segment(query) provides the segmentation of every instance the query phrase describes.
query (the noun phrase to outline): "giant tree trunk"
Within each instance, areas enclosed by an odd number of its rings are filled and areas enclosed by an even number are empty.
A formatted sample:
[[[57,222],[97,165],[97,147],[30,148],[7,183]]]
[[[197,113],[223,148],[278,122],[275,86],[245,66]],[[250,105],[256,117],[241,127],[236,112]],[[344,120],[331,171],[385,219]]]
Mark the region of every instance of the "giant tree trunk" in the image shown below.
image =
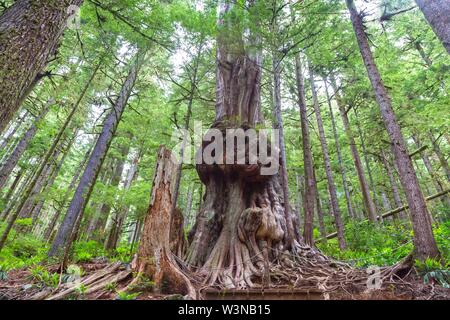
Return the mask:
[[[263,164],[251,164],[246,160],[244,165],[236,160],[242,150],[248,160],[247,148],[256,141],[249,139],[245,143],[245,150],[230,149],[223,153],[216,149],[215,161],[211,163],[203,161],[197,165],[197,171],[201,180],[206,186],[206,194],[195,224],[189,236],[190,244],[187,255],[187,262],[191,265],[199,268],[198,274],[203,276],[203,280],[210,285],[222,285],[228,288],[245,288],[254,286],[254,280],[263,278],[270,260],[278,257],[282,252],[290,247],[288,228],[290,218],[296,227],[297,222],[290,212],[286,220],[279,174],[264,175]],[[217,43],[217,69],[216,120],[212,127],[219,130],[225,145],[230,146],[235,141],[227,141],[224,131],[238,129],[246,130],[253,128],[263,120],[260,105],[261,60],[258,47],[254,42],[245,47],[242,33],[234,28],[232,16],[233,4],[225,1],[220,3],[219,33]],[[204,139],[197,155],[209,154],[211,141]],[[268,153],[278,165],[279,158],[275,149],[270,149]],[[250,38],[256,40],[255,35],[251,33]],[[295,234],[296,240],[300,236]]]
[[[424,197],[421,191],[417,177],[403,137],[393,109],[391,100],[374,60],[364,28],[363,22],[361,17],[357,11],[353,0],[346,0],[347,5],[350,12],[351,19],[360,51],[363,60],[378,103],[385,126],[391,141],[399,176],[405,192],[410,211],[414,234],[414,239],[415,253],[418,259],[423,260],[429,257],[438,257],[440,254],[435,241],[433,234],[430,215],[429,215]]]
[[[433,30],[448,52],[450,54],[450,0],[415,0],[420,9],[423,13],[426,19],[431,26]]]
[[[116,101],[113,106],[112,110],[107,117],[104,123],[102,132],[98,138],[95,146],[78,185],[65,217],[49,252],[49,256],[54,256],[67,250],[71,244],[70,240],[78,219],[80,215],[82,215],[99,172],[115,133],[137,78],[138,73],[144,61],[146,50],[140,50],[137,55],[136,60],[130,70]]]
[[[345,106],[339,93],[334,75],[332,73],[331,78],[331,82],[335,95],[335,99],[339,108],[340,113],[344,126],[347,137],[349,142],[354,163],[356,169],[361,190],[363,198],[364,206],[367,212],[369,220],[375,223],[377,214],[375,206],[372,198],[370,192],[369,186],[367,182],[363,167],[359,153],[356,145],[355,140],[350,124]]]
[[[38,75],[42,71],[57,48],[71,12],[68,9],[70,5],[81,6],[83,0],[18,0],[0,16],[0,133],[2,132],[17,110]]]
[[[140,277],[143,276],[154,282],[157,291],[163,293],[180,293],[184,295],[188,295],[192,298],[196,298],[196,292],[189,280],[179,269],[171,248],[177,248],[183,240],[182,236],[183,232],[183,220],[180,212],[172,209],[173,193],[174,192],[176,176],[176,165],[174,161],[174,157],[170,151],[163,146],[158,149],[158,157],[152,187],[152,192],[149,209],[144,222],[144,227],[139,246],[138,251],[132,263],[133,270],[138,273],[135,281],[139,281]],[[171,216],[173,212],[178,212],[176,217]]]
[[[325,171],[327,179],[329,195],[330,195],[331,205],[335,220],[336,229],[338,234],[338,239],[339,247],[342,251],[346,247],[344,235],[344,227],[342,221],[341,213],[338,200],[337,193],[331,166],[331,162],[328,150],[328,145],[323,124],[320,108],[319,102],[315,85],[314,72],[313,68],[310,62],[308,60],[311,89],[313,100],[313,105],[317,122],[318,127],[319,137],[321,143],[323,159],[324,159]]]
[[[0,190],[3,188],[8,180],[9,176],[14,169],[23,154],[26,150],[36,133],[38,129],[38,125],[48,112],[51,103],[49,102],[43,109],[33,122],[31,126],[26,132],[5,162],[2,166],[0,170]]]

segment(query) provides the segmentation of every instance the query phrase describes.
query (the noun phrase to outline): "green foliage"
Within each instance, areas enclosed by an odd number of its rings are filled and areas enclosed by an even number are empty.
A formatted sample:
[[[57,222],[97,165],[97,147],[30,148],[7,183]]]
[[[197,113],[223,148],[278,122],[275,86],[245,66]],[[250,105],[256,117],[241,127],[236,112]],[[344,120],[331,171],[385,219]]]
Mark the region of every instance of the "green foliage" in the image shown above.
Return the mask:
[[[117,287],[117,283],[115,282],[111,282],[113,283],[108,283],[105,287],[106,290],[111,292],[115,292]]]
[[[58,286],[59,282],[59,274],[57,273],[49,273],[49,272],[44,266],[38,265],[36,265],[32,267],[31,266],[30,271],[32,280],[36,281],[39,285],[44,286],[56,288]]]
[[[394,222],[385,222],[382,226],[378,227],[366,222],[347,223],[346,230],[347,250],[340,252],[336,239],[329,240],[326,244],[321,243],[317,246],[325,253],[337,259],[347,261],[359,267],[366,267],[372,265],[393,265],[412,252],[413,248],[412,240],[412,231],[409,230],[409,226]],[[435,227],[434,232],[439,246],[445,258],[448,262],[448,250],[449,240],[448,236],[449,228],[449,223],[439,225],[439,227]]]
[[[47,256],[48,245],[29,234],[22,234],[24,233],[17,234],[15,230],[12,230],[9,239],[0,253],[0,270],[7,271],[14,269],[18,269],[37,264],[45,260]],[[0,232],[3,230],[2,226],[0,223]]]
[[[140,292],[132,293],[128,293],[124,291],[120,292],[119,291],[117,298],[119,300],[136,300],[137,297],[141,294]]]
[[[424,261],[415,260],[415,267],[423,279],[426,284],[430,283],[434,283],[436,282],[442,286],[446,288],[450,288],[450,269],[449,271],[450,264],[448,261],[446,265],[441,264],[443,262],[433,259],[428,258]]]
[[[33,219],[31,218],[26,218],[22,219],[19,219],[15,221],[15,225],[17,226],[24,227],[28,227],[32,226]]]
[[[78,242],[74,244],[73,259],[75,263],[91,261],[93,258],[100,257],[105,257],[106,253],[102,245],[95,241],[89,241],[85,242]]]
[[[128,245],[121,245],[116,248],[113,252],[109,253],[109,256],[112,261],[120,261],[125,263],[129,263],[137,249],[135,245],[132,251],[131,246],[127,244]]]

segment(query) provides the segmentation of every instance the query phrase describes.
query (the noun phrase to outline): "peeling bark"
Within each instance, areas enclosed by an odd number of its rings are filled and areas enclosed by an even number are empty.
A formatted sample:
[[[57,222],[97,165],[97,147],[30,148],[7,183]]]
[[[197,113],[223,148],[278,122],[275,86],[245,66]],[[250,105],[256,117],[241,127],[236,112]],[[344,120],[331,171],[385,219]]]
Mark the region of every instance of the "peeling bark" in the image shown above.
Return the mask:
[[[158,151],[158,155],[157,164],[152,185],[152,192],[149,209],[144,221],[144,227],[141,238],[138,251],[132,264],[132,268],[138,275],[135,280],[137,283],[142,275],[153,281],[158,292],[165,293],[180,293],[184,295],[188,295],[193,299],[197,295],[194,288],[186,276],[182,273],[177,264],[171,249],[179,250],[182,242],[179,235],[183,233],[183,219],[180,210],[172,210],[172,203],[176,177],[176,165],[172,153],[162,145]],[[171,217],[172,212],[175,212],[176,217]],[[168,228],[171,222],[173,222],[172,226]]]

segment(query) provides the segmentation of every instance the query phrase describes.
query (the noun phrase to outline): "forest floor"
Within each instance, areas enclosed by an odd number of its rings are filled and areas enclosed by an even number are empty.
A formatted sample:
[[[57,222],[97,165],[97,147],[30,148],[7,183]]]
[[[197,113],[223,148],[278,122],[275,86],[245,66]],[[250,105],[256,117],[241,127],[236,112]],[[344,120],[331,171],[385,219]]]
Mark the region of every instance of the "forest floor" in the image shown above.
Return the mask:
[[[135,289],[131,293],[126,290],[132,279],[132,274],[129,265],[121,263],[110,263],[106,261],[83,262],[78,265],[83,271],[83,276],[79,281],[83,282],[87,279],[103,274],[98,279],[85,287],[81,284],[69,294],[64,295],[63,299],[78,300],[179,300],[184,298],[180,295],[175,294],[169,295],[157,294],[148,289],[139,290]],[[422,279],[412,275],[405,279],[404,285],[392,284],[384,284],[381,289],[361,292],[355,288],[348,287],[342,290],[331,292],[317,298],[288,292],[287,288],[275,298],[260,296],[253,294],[252,297],[242,294],[242,300],[260,299],[291,300],[327,299],[334,300],[450,300],[450,289],[434,284],[424,284]],[[59,282],[50,286],[47,277],[37,276],[31,269],[10,270],[6,279],[0,280],[0,300],[35,300],[48,299],[64,292],[69,287],[73,287],[71,283],[61,283],[62,274],[59,278]],[[111,285],[104,285],[97,289],[89,290],[97,285],[123,273],[125,277]],[[59,265],[49,265],[44,268],[50,274],[58,274]],[[239,299],[239,294],[231,298],[235,300]],[[111,271],[102,274],[106,269]],[[212,299],[222,299],[217,296]]]

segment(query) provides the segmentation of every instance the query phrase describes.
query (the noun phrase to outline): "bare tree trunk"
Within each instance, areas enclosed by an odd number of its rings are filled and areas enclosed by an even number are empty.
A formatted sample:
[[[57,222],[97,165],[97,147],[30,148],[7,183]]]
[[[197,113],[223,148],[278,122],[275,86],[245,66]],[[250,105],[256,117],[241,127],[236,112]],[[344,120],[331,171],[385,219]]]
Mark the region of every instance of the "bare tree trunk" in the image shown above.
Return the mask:
[[[391,140],[396,163],[399,174],[406,196],[410,211],[414,234],[415,256],[422,261],[429,257],[438,257],[440,254],[435,241],[433,234],[431,222],[431,218],[428,212],[425,200],[421,191],[418,180],[403,137],[394,112],[392,106],[390,97],[384,85],[374,60],[364,28],[363,22],[355,7],[353,0],[346,0],[358,44],[360,49],[361,55],[367,69],[368,76],[371,82],[381,113],[386,129]]]
[[[449,54],[450,52],[450,0],[416,0],[417,4],[435,33],[446,49]]]
[[[49,106],[53,103],[49,102],[42,110],[31,126],[20,140],[20,141],[6,161],[2,166],[0,170],[0,190],[4,187],[11,173],[19,161],[24,152],[25,152],[31,141],[34,137],[38,129],[38,125],[43,118],[45,117],[49,110]]]
[[[336,126],[336,122],[335,120],[330,97],[326,78],[323,78],[324,83],[328,106],[329,106],[329,111],[332,124],[333,133],[338,157],[338,161],[342,177],[343,187],[346,199],[347,208],[349,217],[353,219],[356,218],[351,202],[350,194],[346,175],[347,175],[345,167],[342,156],[341,147],[340,148],[339,138]]]
[[[303,184],[303,177],[302,177],[297,174],[296,175],[296,185],[297,205],[297,209],[299,220],[299,227],[301,230],[302,226],[301,224],[303,220],[302,216],[303,204],[303,198],[304,198],[302,190],[304,189]]]
[[[372,198],[374,201],[377,209],[381,209],[381,206],[379,202],[376,190],[369,159],[364,138],[364,135],[360,125],[359,117],[356,109],[354,106],[353,110],[355,115],[355,121],[357,129],[361,144],[361,147],[363,154],[365,164],[368,177],[369,177],[369,181],[370,187],[372,191]]]
[[[4,209],[0,215],[0,220],[6,220],[13,210],[21,196],[23,192],[27,188],[29,184],[33,179],[38,168],[32,168],[27,174],[24,181],[22,183],[17,189],[17,190],[8,200],[6,208]]]
[[[450,182],[450,171],[448,163],[446,158],[440,149],[438,139],[435,139],[433,134],[430,130],[429,134],[429,138],[432,144],[434,153],[436,154],[440,162],[442,168],[446,176],[448,182]]]
[[[331,162],[328,150],[328,144],[327,142],[320,109],[315,83],[314,75],[314,71],[312,66],[310,62],[308,62],[310,79],[312,95],[313,99],[313,105],[317,122],[320,142],[321,142],[322,152],[323,157],[325,166],[325,171],[327,179],[328,185],[328,189],[331,201],[331,206],[333,211],[338,238],[339,248],[344,251],[346,247],[344,233],[344,227],[342,221],[341,213],[338,200],[336,188],[334,181],[331,165]]]
[[[104,236],[105,229],[111,208],[111,206],[107,201],[99,203],[90,203],[90,207],[93,212],[93,216],[88,216],[84,217],[85,223],[85,229],[80,233],[85,234],[86,239],[94,240],[101,243]],[[115,171],[117,159],[115,158],[108,158],[108,154],[102,165],[99,175],[94,185],[95,186],[99,181],[102,185],[106,186],[110,185],[114,177],[113,171]],[[106,194],[105,190],[103,190],[99,198],[102,199]]]
[[[70,239],[71,235],[74,231],[76,222],[83,213],[91,192],[116,130],[137,78],[138,73],[143,63],[145,56],[145,50],[140,50],[133,65],[130,70],[112,110],[105,120],[102,132],[99,136],[90,158],[87,164],[61,226],[49,252],[49,256],[55,256],[65,251],[67,252],[71,244]]]
[[[396,180],[391,166],[384,152],[382,150],[381,159],[382,161],[387,174],[389,179],[395,204],[397,208],[404,206],[403,202],[401,198],[399,188]],[[404,218],[401,212],[399,217]],[[394,215],[394,218],[396,218],[396,215]]]
[[[319,225],[319,230],[322,238],[324,238],[326,242],[326,238],[327,235],[325,226],[324,221],[324,213],[322,207],[322,202],[320,196],[319,190],[317,189],[315,194],[316,200],[316,209]],[[315,181],[317,181],[316,176],[316,171],[314,167],[314,177]]]
[[[190,85],[189,91],[187,99],[187,110],[184,127],[185,135],[181,138],[183,139],[180,151],[180,161],[178,165],[175,184],[175,190],[173,194],[173,204],[171,217],[174,217],[178,202],[179,191],[182,174],[183,163],[185,151],[186,146],[188,137],[188,133],[190,125],[190,121],[192,114],[192,108],[194,100],[194,96],[197,89],[198,81],[198,72],[200,59],[203,47],[203,41],[198,46],[195,58],[194,57],[193,67],[191,71],[192,73],[189,78],[191,80]],[[188,216],[185,216],[187,221]]]
[[[11,197],[19,183],[24,175],[26,169],[20,168],[15,177],[8,191],[4,197],[2,198],[5,199],[7,201],[11,200]]]
[[[0,147],[0,150],[4,150],[13,138],[16,133],[20,128],[24,121],[27,117],[29,113],[27,110],[23,116],[19,116],[19,118],[16,122],[14,126],[7,136],[4,138]]]
[[[371,222],[376,223],[376,217],[377,215],[375,206],[372,198],[370,192],[369,186],[366,179],[363,167],[359,153],[357,149],[354,136],[350,126],[350,124],[345,106],[342,100],[337,87],[336,81],[332,73],[330,80],[335,93],[335,97],[345,129],[347,137],[349,141],[352,155],[357,173],[361,190],[363,197],[364,206],[367,212],[368,217]]]
[[[316,183],[314,177],[313,159],[311,150],[307,108],[306,101],[304,79],[300,55],[298,53],[295,58],[296,78],[298,102],[300,117],[302,137],[303,156],[305,184],[304,201],[303,203],[304,207],[304,228],[303,237],[306,244],[314,245],[313,234],[314,204],[316,200]]]
[[[65,194],[60,206],[56,211],[54,215],[51,219],[44,233],[44,239],[48,241],[49,240],[54,229],[60,216],[71,193],[76,186],[76,184],[89,158],[89,156],[92,150],[92,146],[86,153],[81,164],[72,179]]]
[[[421,157],[426,169],[427,169],[429,175],[434,186],[436,191],[435,193],[439,193],[443,191],[444,191],[444,189],[438,177],[433,169],[431,162],[429,158],[425,153],[425,151],[421,152]],[[421,142],[418,136],[413,134],[412,138],[416,144],[417,148],[421,148],[422,146]],[[450,207],[450,201],[448,197],[444,196],[440,198],[440,199],[443,205],[446,206]]]
[[[123,205],[123,199],[119,199],[120,205],[112,219],[111,227],[108,233],[108,238],[106,239],[105,246],[105,250],[111,250],[115,249],[119,240],[124,221],[125,221],[129,208]],[[133,182],[137,176],[138,164],[141,155],[139,151],[138,153],[132,161],[125,180],[123,189],[126,193],[129,190]],[[125,152],[128,154],[129,149]]]
[[[280,162],[280,170],[281,184],[283,193],[284,207],[284,213],[287,224],[287,235],[286,239],[289,247],[294,240],[294,235],[293,224],[291,218],[289,198],[289,190],[287,169],[285,144],[283,122],[281,111],[281,62],[277,56],[278,52],[274,48],[272,55],[272,64],[273,80],[274,84],[273,89],[273,106],[275,118],[274,128],[278,130],[279,134]]]
[[[185,219],[185,228],[190,229],[190,228],[192,224],[193,218],[191,215],[193,199],[193,195],[195,186],[193,183],[188,189],[187,193],[186,202],[185,215],[184,213]]]
[[[138,275],[135,281],[139,281],[140,276],[143,275],[154,282],[157,291],[163,293],[179,293],[195,298],[196,294],[195,290],[188,279],[179,269],[171,251],[174,239],[174,235],[179,236],[179,231],[182,230],[182,216],[180,213],[181,221],[177,226],[177,230],[168,226],[171,221],[176,221],[176,219],[170,217],[173,205],[172,201],[176,176],[176,165],[173,161],[173,156],[169,150],[162,146],[158,151],[157,165],[152,185],[152,194],[150,204],[147,215],[144,222],[144,228],[139,246],[138,252],[132,263],[132,268]]]
[[[107,208],[105,212],[102,211],[102,215],[98,225],[100,230],[103,230],[103,234],[105,235],[104,243],[105,249],[110,250],[116,247],[113,243],[113,237],[110,232],[116,232],[116,227],[118,226],[120,213],[118,208],[113,204],[114,209],[115,210],[111,211],[111,204],[108,203],[107,206],[103,205],[102,209],[105,207]],[[117,188],[120,184],[124,170],[124,168],[129,151],[130,144],[128,143],[119,147],[121,155],[119,159],[118,157],[115,162],[115,166],[109,186],[113,188]]]
[[[38,75],[45,67],[57,48],[71,12],[68,10],[70,5],[81,6],[83,0],[18,0],[0,16],[0,106],[2,106],[0,113],[0,133],[2,132],[17,110],[29,89]]]
[[[33,226],[36,227],[36,223],[42,209],[46,201],[45,196],[48,191],[54,183],[65,161],[76,138],[78,133],[78,129],[77,129],[67,143],[67,146],[64,147],[63,154],[59,161],[56,162],[57,158],[54,158],[53,163],[52,169],[48,179],[47,180],[40,193],[37,203],[35,203],[31,213],[33,220]]]
[[[54,164],[54,160],[58,159],[61,152],[58,147],[54,152],[50,159],[45,163],[45,166],[40,175],[37,179],[35,185],[30,194],[28,194],[27,198],[19,213],[19,218],[27,218],[31,217],[33,207],[35,203],[36,198],[41,192],[45,184],[48,180],[52,172]]]

